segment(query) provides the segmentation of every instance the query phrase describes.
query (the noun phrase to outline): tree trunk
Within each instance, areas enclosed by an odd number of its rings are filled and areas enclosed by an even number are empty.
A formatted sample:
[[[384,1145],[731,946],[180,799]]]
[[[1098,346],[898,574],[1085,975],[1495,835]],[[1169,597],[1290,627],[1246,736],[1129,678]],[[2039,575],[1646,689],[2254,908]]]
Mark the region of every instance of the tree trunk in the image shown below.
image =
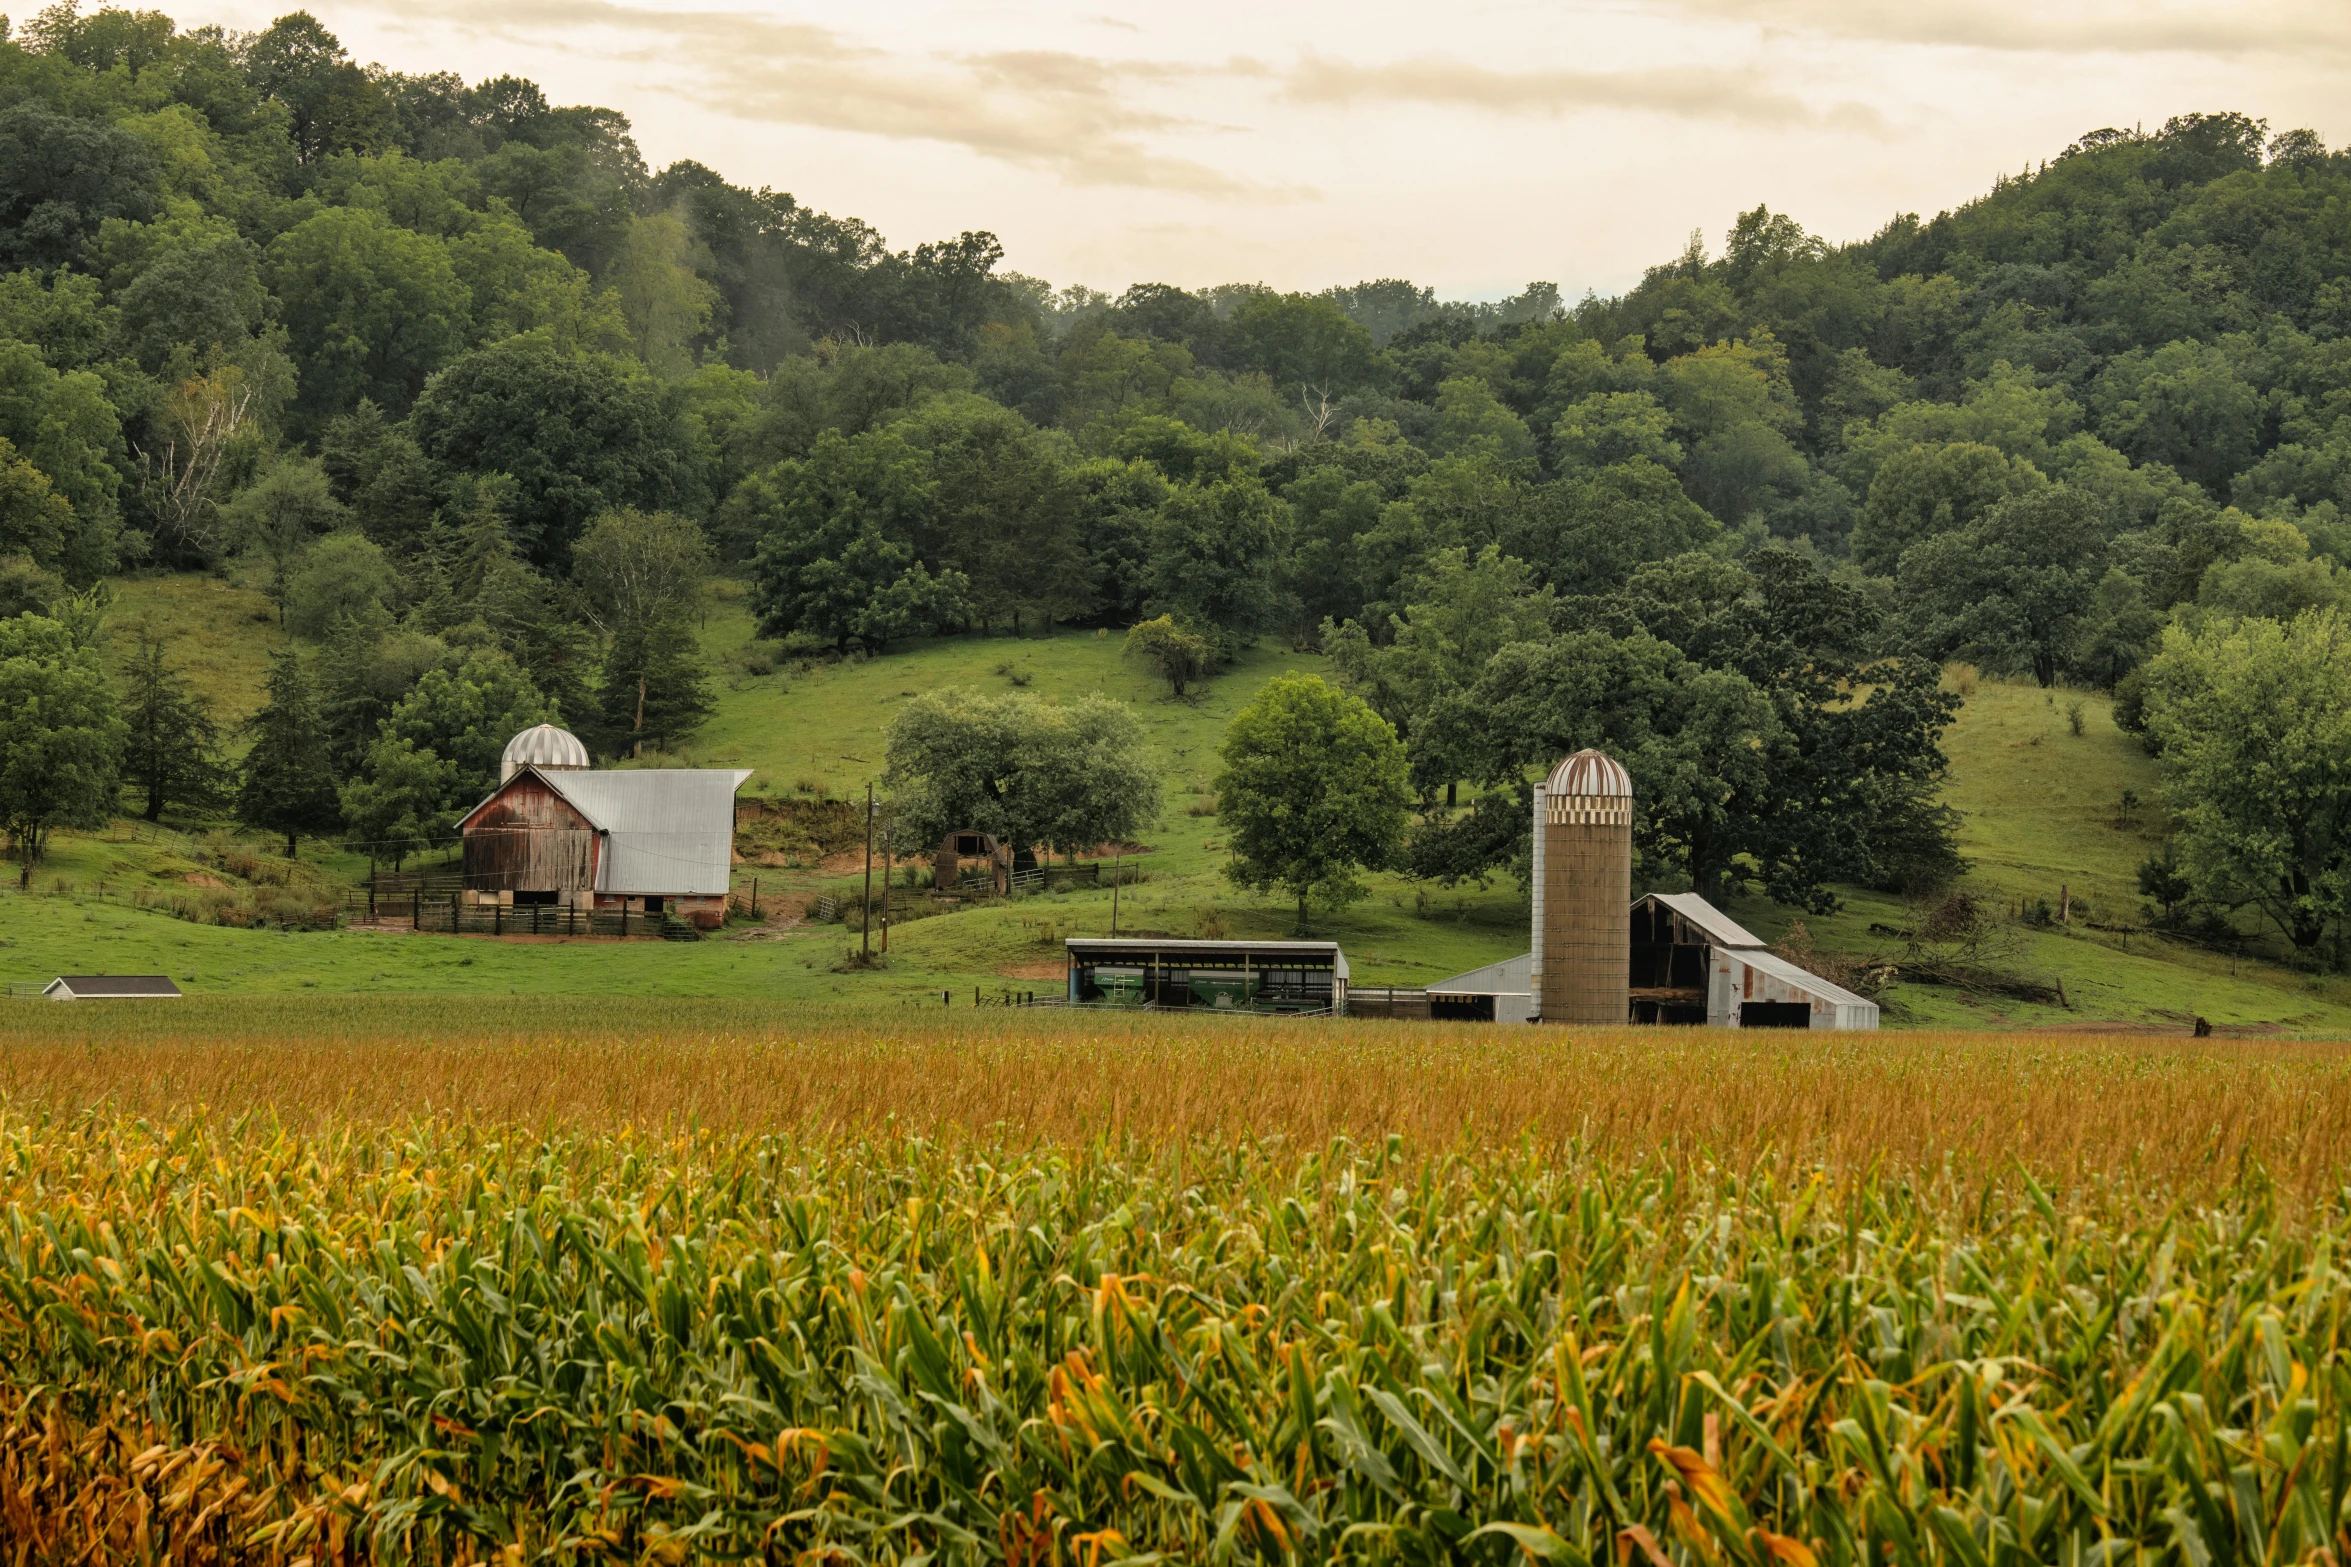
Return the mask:
[[[1445,804],[1447,809],[1457,808],[1457,781],[1447,781]]]
[[[149,823],[158,822],[165,802],[160,779],[150,779],[148,787],[148,797],[144,817]]]
[[[286,836],[286,857],[290,860],[297,858],[297,835],[289,831]]]
[[[1298,899],[1297,934],[1303,936],[1308,930],[1307,898],[1302,892]]]

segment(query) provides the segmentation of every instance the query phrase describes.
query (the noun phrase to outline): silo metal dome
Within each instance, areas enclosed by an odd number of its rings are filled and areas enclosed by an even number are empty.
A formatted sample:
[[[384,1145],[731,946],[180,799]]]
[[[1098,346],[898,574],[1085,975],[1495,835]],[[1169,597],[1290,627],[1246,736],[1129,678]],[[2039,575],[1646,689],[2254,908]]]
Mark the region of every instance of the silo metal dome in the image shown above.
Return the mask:
[[[592,764],[584,743],[569,732],[551,724],[540,724],[515,735],[507,744],[502,754],[501,782],[509,779],[524,765],[543,769],[586,769]]]
[[[1551,772],[1546,783],[1546,794],[1554,799],[1563,796],[1592,798],[1629,799],[1633,793],[1632,781],[1626,769],[1611,757],[1596,749],[1584,749],[1560,761]]]

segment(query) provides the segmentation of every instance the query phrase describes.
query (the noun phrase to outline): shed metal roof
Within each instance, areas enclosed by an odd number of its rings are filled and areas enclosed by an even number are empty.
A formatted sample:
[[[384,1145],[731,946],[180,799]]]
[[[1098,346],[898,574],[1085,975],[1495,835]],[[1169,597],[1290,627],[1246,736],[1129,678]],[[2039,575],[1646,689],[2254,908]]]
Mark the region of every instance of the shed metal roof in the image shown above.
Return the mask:
[[[1332,963],[1337,978],[1345,980],[1350,976],[1347,961],[1337,942],[1305,940],[1221,940],[1130,938],[1065,938],[1065,946],[1071,958],[1088,957],[1098,960],[1123,954],[1210,958],[1222,955],[1280,958],[1309,958]]]
[[[1428,993],[1435,995],[1526,995],[1532,993],[1532,951],[1424,986]]]
[[[605,838],[594,891],[616,894],[721,895],[728,891],[731,877],[735,793],[752,773],[733,769],[542,770],[527,764],[514,776],[533,775],[573,806]],[[466,816],[468,821],[514,781],[510,779]]]
[[[1763,948],[1768,944],[1746,930],[1702,897],[1694,893],[1651,893],[1635,903],[1653,900],[1671,909],[1705,932],[1715,946],[1735,949]]]
[[[1874,1007],[1867,999],[1764,950],[1725,950],[1723,955],[1760,972],[1769,974],[1815,997],[1835,1003]]]
[[[176,998],[183,995],[177,985],[166,976],[81,976],[58,976],[44,988],[43,995],[59,999]]]

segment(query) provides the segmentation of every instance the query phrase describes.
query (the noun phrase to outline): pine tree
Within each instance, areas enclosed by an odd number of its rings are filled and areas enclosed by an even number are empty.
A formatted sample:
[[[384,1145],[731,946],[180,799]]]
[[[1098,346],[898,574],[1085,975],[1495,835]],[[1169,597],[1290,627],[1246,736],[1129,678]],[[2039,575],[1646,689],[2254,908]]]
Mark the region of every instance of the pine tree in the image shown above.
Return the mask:
[[[328,763],[328,737],[313,687],[292,650],[274,655],[266,682],[269,700],[250,722],[256,738],[242,766],[237,818],[246,825],[286,835],[288,858],[295,856],[300,836],[331,833],[341,825],[341,811],[336,782]]]
[[[157,822],[168,805],[204,807],[219,804],[225,779],[217,754],[219,732],[208,700],[165,661],[165,641],[160,635],[141,629],[138,652],[128,668],[123,716],[129,728],[122,769],[129,782],[146,792],[145,820]]]
[[[615,637],[606,659],[600,695],[600,738],[609,754],[635,756],[648,744],[666,751],[692,734],[712,713],[708,671],[701,658],[691,628],[675,619],[644,627],[623,626]]]

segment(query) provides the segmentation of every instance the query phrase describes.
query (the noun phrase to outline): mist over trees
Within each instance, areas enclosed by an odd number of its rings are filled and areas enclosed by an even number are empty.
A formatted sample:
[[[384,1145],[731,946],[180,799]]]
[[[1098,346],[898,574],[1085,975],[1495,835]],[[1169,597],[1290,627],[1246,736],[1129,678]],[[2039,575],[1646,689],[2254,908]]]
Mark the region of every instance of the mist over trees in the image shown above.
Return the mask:
[[[1314,648],[1403,740],[1420,819],[1400,855],[1425,876],[1481,877],[1523,861],[1521,791],[1541,749],[1611,745],[1642,782],[1644,875],[1819,904],[1840,880],[1893,885],[1949,873],[1937,663],[2115,689],[2134,724],[2166,698],[2145,672],[2162,640],[2342,606],[2351,486],[2351,158],[2238,113],[2181,115],[2153,132],[2098,130],[1960,208],[1838,244],[1760,206],[1608,299],[1537,282],[1499,304],[1465,304],[1396,278],[1287,294],[1256,283],[1059,287],[1006,269],[997,237],[976,231],[896,248],[871,227],[686,161],[651,169],[615,111],[553,104],[529,81],[405,75],[360,63],[304,12],[249,34],[61,3],[0,41],[0,611],[40,610],[123,571],[258,568],[296,641],[339,807],[356,835],[425,836],[484,778],[487,729],[521,715],[559,717],[606,757],[687,743],[711,700],[687,617],[703,573],[742,579],[763,633],[787,657],[883,656],[912,637],[1153,626],[1138,644],[1179,696],[1254,641]],[[322,830],[317,778],[272,805],[247,768],[247,809]],[[177,786],[149,743],[134,769],[154,800]],[[145,713],[170,650],[145,653]]]

